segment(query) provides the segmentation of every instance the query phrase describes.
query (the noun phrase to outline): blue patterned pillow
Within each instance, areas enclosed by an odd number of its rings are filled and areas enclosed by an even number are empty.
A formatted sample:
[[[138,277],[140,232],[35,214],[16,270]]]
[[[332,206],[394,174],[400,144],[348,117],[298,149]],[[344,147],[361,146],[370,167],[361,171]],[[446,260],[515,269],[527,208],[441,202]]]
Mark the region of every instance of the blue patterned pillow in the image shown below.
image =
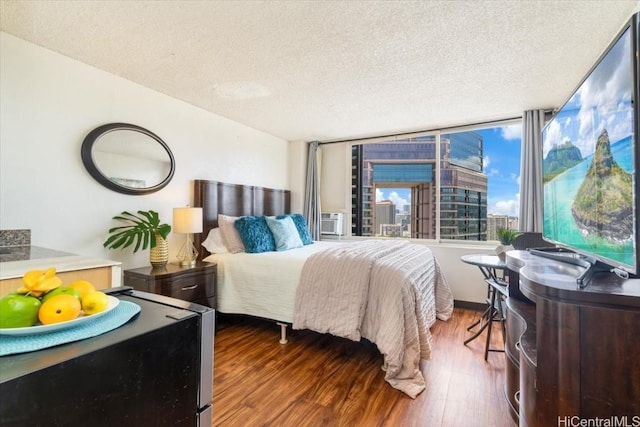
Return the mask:
[[[234,224],[235,227],[238,231],[247,253],[258,253],[271,251],[275,251],[275,242],[264,216],[245,216],[236,220]]]
[[[304,245],[312,244],[313,240],[310,234],[308,226],[306,220],[302,214],[296,213],[298,214],[279,215],[275,218],[280,219],[287,217],[291,217],[294,223],[299,234],[300,239]]]
[[[303,245],[296,227],[291,217],[287,217],[279,219],[266,217],[266,221],[275,241],[276,251],[282,251],[302,247]]]

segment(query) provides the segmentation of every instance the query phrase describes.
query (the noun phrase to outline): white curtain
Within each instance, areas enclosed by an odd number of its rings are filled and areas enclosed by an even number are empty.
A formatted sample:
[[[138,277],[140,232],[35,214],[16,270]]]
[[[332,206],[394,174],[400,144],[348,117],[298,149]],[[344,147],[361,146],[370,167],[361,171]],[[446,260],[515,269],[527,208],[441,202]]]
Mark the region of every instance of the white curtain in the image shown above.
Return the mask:
[[[520,207],[519,220],[519,230],[523,232],[542,232],[543,216],[543,192],[542,169],[542,129],[545,123],[545,112],[541,110],[524,111],[523,118],[523,125],[521,163]]]
[[[321,230],[321,208],[320,203],[319,180],[318,162],[317,158],[319,145],[318,141],[309,142],[307,170],[305,198],[304,210],[304,214],[310,229],[310,233],[313,240],[320,240]]]

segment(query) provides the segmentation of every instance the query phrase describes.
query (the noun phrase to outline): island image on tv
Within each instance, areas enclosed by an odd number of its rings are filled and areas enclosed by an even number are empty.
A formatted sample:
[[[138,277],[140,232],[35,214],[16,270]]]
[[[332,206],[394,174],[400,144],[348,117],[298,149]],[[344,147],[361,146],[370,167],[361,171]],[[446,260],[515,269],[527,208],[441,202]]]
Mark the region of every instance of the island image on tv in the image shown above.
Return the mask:
[[[595,257],[607,263],[635,271],[635,223],[634,116],[633,95],[634,87],[631,30],[627,29],[589,74],[569,100],[543,129],[543,181],[544,185],[543,232],[545,239]]]

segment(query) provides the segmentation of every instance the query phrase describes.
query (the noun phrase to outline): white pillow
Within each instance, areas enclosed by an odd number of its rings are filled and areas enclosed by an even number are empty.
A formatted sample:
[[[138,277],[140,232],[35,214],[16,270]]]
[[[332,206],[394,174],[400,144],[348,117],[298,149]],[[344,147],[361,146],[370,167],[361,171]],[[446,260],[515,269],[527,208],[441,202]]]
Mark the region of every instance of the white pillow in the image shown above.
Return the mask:
[[[219,253],[224,253],[228,252],[228,251],[224,244],[220,228],[211,229],[205,241],[202,242],[202,246],[206,248],[208,252],[212,254]]]
[[[218,214],[218,224],[221,231],[222,238],[224,245],[230,253],[236,253],[245,252],[245,248],[238,231],[234,225],[235,222],[239,217]]]

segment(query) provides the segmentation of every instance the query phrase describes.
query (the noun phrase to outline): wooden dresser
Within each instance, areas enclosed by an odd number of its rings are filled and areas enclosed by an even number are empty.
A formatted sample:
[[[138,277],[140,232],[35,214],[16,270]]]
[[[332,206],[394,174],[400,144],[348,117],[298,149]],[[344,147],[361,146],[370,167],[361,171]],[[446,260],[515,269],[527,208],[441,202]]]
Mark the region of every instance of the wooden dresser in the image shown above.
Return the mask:
[[[623,279],[610,272],[596,273],[585,289],[578,289],[575,279],[585,268],[533,255],[525,251],[509,251],[507,256],[510,278],[510,296],[507,302],[506,373],[505,393],[515,419],[522,426],[572,425],[577,420],[609,419],[627,426],[640,422],[640,279]]]

